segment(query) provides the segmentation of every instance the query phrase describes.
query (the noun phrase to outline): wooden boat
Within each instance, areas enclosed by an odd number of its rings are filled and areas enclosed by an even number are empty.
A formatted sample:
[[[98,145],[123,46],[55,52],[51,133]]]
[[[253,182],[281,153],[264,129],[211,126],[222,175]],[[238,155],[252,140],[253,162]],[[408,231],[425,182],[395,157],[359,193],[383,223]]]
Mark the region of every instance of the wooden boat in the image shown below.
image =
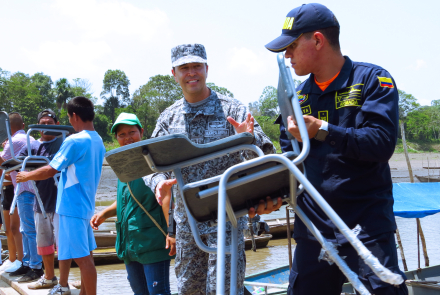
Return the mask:
[[[270,234],[261,234],[263,235],[255,236],[255,240],[256,246],[257,249],[266,247],[268,245],[269,241],[272,237],[272,235]],[[250,250],[252,247],[252,239],[250,238],[245,238],[245,250]]]
[[[421,167],[428,170],[428,176],[423,176],[415,175],[417,179],[421,182],[440,182],[440,171],[438,176],[432,175],[430,175],[430,170],[436,169],[439,170],[440,168],[439,166],[434,166],[430,167],[429,162],[429,157],[428,160],[428,166],[423,166]]]
[[[95,263],[95,265],[106,265],[111,264],[124,263],[117,256],[114,246],[107,248],[98,248],[93,251],[93,256]],[[57,253],[55,253],[55,266],[58,266],[58,260]],[[7,258],[7,254],[2,253],[1,258],[2,256],[2,261],[3,260]],[[72,262],[72,266],[77,266],[75,262],[73,260]]]
[[[267,223],[270,229],[270,233],[273,237],[275,239],[287,238],[287,218],[286,217],[282,218],[270,219],[262,221]],[[290,224],[291,232],[293,232],[294,226],[294,222],[295,218],[294,217],[290,217]],[[262,225],[260,226],[261,232],[258,233],[267,233],[265,232],[264,231],[264,226]]]
[[[94,231],[95,240],[98,248],[114,248],[116,241],[116,231],[103,231],[97,230],[99,231]],[[271,234],[264,234],[255,237],[256,247],[258,248],[262,248],[267,246],[272,236]],[[248,250],[252,248],[252,240],[245,238],[245,249]],[[3,250],[8,250],[6,239],[2,239],[2,244]]]
[[[415,175],[417,179],[421,182],[440,182],[440,177],[436,176],[432,176],[426,177],[428,176],[423,176]]]
[[[245,277],[245,294],[250,295],[256,287],[267,287],[267,294],[272,295],[278,294],[276,295],[286,294],[289,276],[289,266],[285,265],[280,267],[254,274]],[[404,272],[407,278],[406,284],[408,288],[409,294],[416,295],[440,295],[440,284],[439,280],[440,274],[440,265],[426,267],[421,269]],[[353,288],[349,282],[343,286],[342,294],[349,295],[354,295],[355,293]]]

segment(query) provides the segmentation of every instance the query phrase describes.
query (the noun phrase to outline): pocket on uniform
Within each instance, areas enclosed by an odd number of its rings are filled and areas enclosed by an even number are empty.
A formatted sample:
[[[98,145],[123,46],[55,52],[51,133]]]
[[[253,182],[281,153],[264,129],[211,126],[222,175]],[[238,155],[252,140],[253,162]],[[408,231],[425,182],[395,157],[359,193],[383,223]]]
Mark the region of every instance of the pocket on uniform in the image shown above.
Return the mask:
[[[396,287],[392,285],[383,281],[373,272],[369,273],[364,277],[369,281],[371,287],[375,292],[375,294],[408,294],[408,293],[398,286]],[[392,272],[398,274],[400,274],[403,278],[405,280],[407,279],[404,273],[400,270],[398,266],[393,266],[395,267],[389,267],[388,269]]]
[[[294,293],[293,289],[298,275],[298,273],[292,270],[290,271],[289,280],[289,284],[287,292],[287,295],[293,295]]]
[[[156,227],[155,223],[152,220],[145,212],[140,209],[136,211],[135,215],[128,220],[128,229],[129,231],[141,229],[141,228]],[[161,212],[149,212],[150,214],[159,225],[163,224],[164,222],[160,213]]]

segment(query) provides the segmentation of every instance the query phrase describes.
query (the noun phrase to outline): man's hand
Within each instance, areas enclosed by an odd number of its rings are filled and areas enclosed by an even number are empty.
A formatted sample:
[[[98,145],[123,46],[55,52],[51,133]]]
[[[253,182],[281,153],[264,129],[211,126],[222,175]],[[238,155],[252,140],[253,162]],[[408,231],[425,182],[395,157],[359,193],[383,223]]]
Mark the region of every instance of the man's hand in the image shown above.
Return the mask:
[[[246,120],[241,123],[236,122],[231,116],[227,117],[228,122],[233,125],[237,133],[250,132],[248,133],[254,134],[254,117],[249,113],[248,112]]]
[[[164,248],[168,249],[170,248],[169,256],[172,256],[176,254],[176,239],[171,237],[168,235],[167,234],[166,241],[166,247]]]
[[[94,214],[91,219],[90,222],[91,227],[95,230],[98,230],[99,225],[100,225],[107,219],[104,217],[104,213],[102,210],[101,212]]]
[[[258,206],[256,211],[255,212],[255,208],[250,208],[248,212],[249,217],[251,218],[255,217],[256,214],[260,215],[264,214],[268,214],[279,209],[282,205],[282,199],[280,196],[277,200],[277,204],[273,206],[273,202],[270,197],[266,197],[266,203],[264,200],[260,200],[260,202]]]
[[[314,138],[322,124],[322,120],[320,120],[312,116],[304,115],[303,117],[305,122],[309,137],[310,138]],[[287,117],[288,123],[287,130],[300,142],[302,142],[298,126],[293,120],[291,116]]]
[[[16,182],[18,183],[25,182],[29,180],[27,177],[27,176],[29,173],[30,172],[22,171],[24,172],[19,172],[16,177]]]
[[[171,194],[171,189],[172,185],[177,184],[177,180],[175,179],[171,179],[167,180],[164,180],[159,182],[156,187],[155,192],[156,199],[160,206],[164,205],[163,204],[163,200],[166,196],[170,196]]]

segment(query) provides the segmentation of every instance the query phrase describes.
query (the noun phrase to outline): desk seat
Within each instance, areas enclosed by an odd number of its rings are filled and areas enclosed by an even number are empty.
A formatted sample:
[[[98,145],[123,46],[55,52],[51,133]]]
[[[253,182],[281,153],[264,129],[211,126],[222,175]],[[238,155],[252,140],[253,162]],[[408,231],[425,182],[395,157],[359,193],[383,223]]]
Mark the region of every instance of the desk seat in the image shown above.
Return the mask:
[[[5,170],[6,170],[18,165],[21,165],[26,157],[24,156],[20,156],[16,158],[21,161],[19,161],[19,162],[13,159],[9,159],[1,164],[0,169]],[[43,160],[39,160],[35,159],[36,160],[28,160],[26,164],[26,168],[33,169],[37,169],[44,166],[48,164],[47,162]],[[16,169],[17,171],[21,169],[21,166]]]
[[[251,207],[258,204],[261,199],[265,200],[267,196],[274,198],[280,197],[284,199],[288,196],[290,191],[289,172],[284,166],[276,162],[269,162],[244,170],[232,175],[229,179],[228,184],[232,184],[232,188],[227,189],[227,195],[235,212],[245,209],[247,210]],[[198,222],[213,221],[215,222],[217,218],[219,177],[193,183],[189,183],[183,187],[183,192],[186,203],[192,215]],[[201,196],[202,192],[207,192],[211,192],[209,196]],[[288,158],[292,160],[297,156],[291,153]],[[298,167],[303,171],[303,167],[301,163]]]

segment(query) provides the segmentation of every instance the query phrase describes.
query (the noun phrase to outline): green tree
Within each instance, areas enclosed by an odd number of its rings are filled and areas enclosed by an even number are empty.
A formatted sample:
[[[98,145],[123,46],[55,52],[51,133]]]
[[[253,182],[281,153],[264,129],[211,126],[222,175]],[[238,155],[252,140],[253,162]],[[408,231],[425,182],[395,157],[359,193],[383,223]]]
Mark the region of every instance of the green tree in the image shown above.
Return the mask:
[[[51,108],[49,109],[55,110],[56,108],[56,102],[55,95],[52,89],[53,82],[50,76],[46,75],[42,73],[35,73],[30,79],[35,85],[38,89],[42,98],[42,102],[40,106],[41,110]]]
[[[7,99],[11,102],[10,109],[5,109],[7,113],[14,111],[19,112],[22,116],[26,125],[35,124],[36,119],[38,114],[41,110],[43,99],[39,89],[35,83],[33,83],[29,75],[19,72],[17,72],[10,76],[6,83],[6,95]]]
[[[414,182],[411,164],[409,158],[407,149],[407,145],[405,135],[405,124],[407,120],[408,114],[418,109],[420,105],[418,103],[416,98],[412,95],[405,92],[401,90],[398,90],[399,98],[399,117],[401,133],[403,146],[404,147],[405,155],[409,172],[410,180],[412,182]]]
[[[205,84],[209,87],[209,88],[217,93],[219,93],[223,95],[228,96],[232,98],[234,98],[234,97],[233,93],[226,88],[217,86],[214,83],[210,82]]]
[[[73,81],[71,84],[71,90],[73,94],[73,97],[80,96],[86,97],[91,100],[95,105],[97,101],[97,97],[93,97],[92,89],[92,85],[88,79],[76,78],[77,79],[73,79]]]
[[[132,106],[141,122],[144,128],[144,137],[150,137],[155,127],[158,117],[164,110],[175,102],[183,97],[183,93],[179,84],[175,81],[173,76],[167,75],[158,75],[151,77],[147,83],[134,92],[133,97]]]
[[[61,112],[61,108],[62,109],[66,110],[68,100],[69,101],[73,96],[74,98],[74,94],[72,91],[71,86],[67,78],[61,78],[55,82],[55,86],[54,90],[56,98],[56,104],[59,111]]]
[[[263,90],[263,92],[260,97],[258,103],[260,111],[261,114],[272,118],[278,115],[280,111],[279,108],[278,103],[277,90],[275,87],[271,86],[266,86]]]
[[[103,90],[100,97],[104,99],[104,113],[110,118],[112,123],[116,122],[115,121],[115,109],[117,108],[124,107],[130,103],[130,97],[129,88],[130,82],[124,71],[119,70],[109,70],[104,74],[103,85]]]

